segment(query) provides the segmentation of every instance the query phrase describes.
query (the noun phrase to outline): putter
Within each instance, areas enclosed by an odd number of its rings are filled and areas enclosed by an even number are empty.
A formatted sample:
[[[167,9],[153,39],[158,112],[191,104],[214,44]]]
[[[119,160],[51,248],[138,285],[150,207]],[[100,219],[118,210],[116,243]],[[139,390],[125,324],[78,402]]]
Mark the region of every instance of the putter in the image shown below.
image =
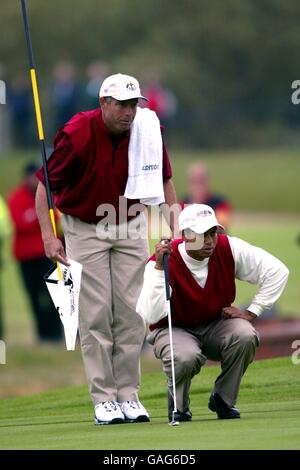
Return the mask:
[[[170,426],[178,426],[179,422],[175,420],[175,413],[177,413],[177,407],[176,390],[175,379],[174,356],[173,344],[172,327],[171,313],[170,300],[170,289],[169,278],[168,259],[168,255],[166,252],[163,257],[163,263],[165,282],[165,286],[167,305],[168,322],[169,332],[170,349],[171,357],[172,384],[173,394],[173,401],[174,407],[172,413],[172,419],[169,423]]]

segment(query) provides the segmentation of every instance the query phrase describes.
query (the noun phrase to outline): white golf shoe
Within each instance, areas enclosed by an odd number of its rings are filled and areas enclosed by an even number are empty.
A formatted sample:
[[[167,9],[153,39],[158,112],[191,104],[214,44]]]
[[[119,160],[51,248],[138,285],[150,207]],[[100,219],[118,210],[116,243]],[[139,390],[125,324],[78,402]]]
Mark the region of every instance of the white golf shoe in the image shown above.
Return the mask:
[[[150,421],[149,415],[147,411],[142,404],[138,401],[126,401],[120,404],[121,410],[125,417],[126,422],[145,422]]]
[[[95,406],[95,425],[113,424],[124,423],[125,419],[124,415],[119,405],[116,401],[107,401],[99,404]]]

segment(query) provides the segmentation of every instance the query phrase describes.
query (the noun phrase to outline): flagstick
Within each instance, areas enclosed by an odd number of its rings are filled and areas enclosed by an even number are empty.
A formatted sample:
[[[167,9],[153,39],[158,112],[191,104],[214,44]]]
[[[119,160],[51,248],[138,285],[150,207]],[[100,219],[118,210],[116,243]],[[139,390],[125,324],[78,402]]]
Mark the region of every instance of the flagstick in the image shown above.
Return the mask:
[[[26,40],[29,61],[31,82],[32,86],[33,95],[37,126],[38,131],[38,135],[40,142],[42,159],[44,171],[45,183],[49,213],[50,218],[53,231],[55,236],[57,236],[57,232],[55,220],[53,199],[50,187],[49,180],[47,161],[44,137],[43,125],[42,120],[39,97],[37,83],[36,73],[34,65],[32,48],[30,36],[29,23],[27,15],[26,6],[26,0],[21,0],[22,9]],[[63,280],[61,269],[57,260],[56,265],[57,263],[58,276],[59,280]]]

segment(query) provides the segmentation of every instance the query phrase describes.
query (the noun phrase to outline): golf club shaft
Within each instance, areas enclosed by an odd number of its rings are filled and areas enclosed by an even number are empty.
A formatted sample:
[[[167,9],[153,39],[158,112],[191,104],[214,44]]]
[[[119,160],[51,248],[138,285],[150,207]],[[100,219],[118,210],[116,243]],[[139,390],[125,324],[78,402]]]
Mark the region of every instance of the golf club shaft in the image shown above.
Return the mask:
[[[176,385],[175,377],[174,356],[173,342],[172,327],[171,310],[170,301],[170,290],[169,277],[168,258],[168,254],[164,254],[163,259],[163,264],[165,281],[165,285],[167,305],[168,320],[170,348],[171,362],[172,383],[173,399],[174,406],[173,413],[173,421],[175,421],[174,416],[177,411]]]
[[[26,0],[21,0],[22,10],[24,25],[26,40],[27,49],[29,61],[31,82],[32,86],[34,104],[36,116],[38,135],[40,142],[41,151],[45,182],[46,191],[49,214],[53,231],[55,236],[57,236],[57,232],[55,220],[53,200],[49,182],[49,179],[46,153],[44,137],[43,125],[41,113],[39,97],[36,74],[33,57],[32,47],[31,43],[30,34],[29,24],[26,7]],[[58,263],[57,264],[59,279],[62,279],[61,269]]]

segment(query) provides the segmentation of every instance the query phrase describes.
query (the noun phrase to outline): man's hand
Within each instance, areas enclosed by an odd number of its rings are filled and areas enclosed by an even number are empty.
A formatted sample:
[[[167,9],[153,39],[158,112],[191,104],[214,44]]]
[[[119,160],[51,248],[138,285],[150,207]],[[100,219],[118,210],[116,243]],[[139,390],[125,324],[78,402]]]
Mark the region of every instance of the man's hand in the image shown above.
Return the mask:
[[[163,270],[163,257],[165,253],[170,254],[172,250],[171,245],[171,239],[167,238],[162,238],[159,243],[156,244],[155,247],[156,262],[155,269],[162,270]]]
[[[62,242],[57,238],[53,237],[44,241],[44,247],[46,256],[54,261],[58,261],[67,266],[71,265],[68,261]]]
[[[257,317],[255,314],[249,311],[245,310],[245,311],[240,309],[233,306],[231,307],[227,307],[223,308],[222,313],[222,317],[226,319],[233,318],[242,318],[246,320],[251,321]]]
[[[46,189],[44,185],[40,182],[39,182],[36,193],[36,209],[41,229],[44,244],[44,248],[46,256],[54,261],[58,261],[67,266],[70,265],[67,259],[64,248],[62,243],[59,239],[54,236],[52,224],[49,215],[49,211],[47,202],[47,198]]]

